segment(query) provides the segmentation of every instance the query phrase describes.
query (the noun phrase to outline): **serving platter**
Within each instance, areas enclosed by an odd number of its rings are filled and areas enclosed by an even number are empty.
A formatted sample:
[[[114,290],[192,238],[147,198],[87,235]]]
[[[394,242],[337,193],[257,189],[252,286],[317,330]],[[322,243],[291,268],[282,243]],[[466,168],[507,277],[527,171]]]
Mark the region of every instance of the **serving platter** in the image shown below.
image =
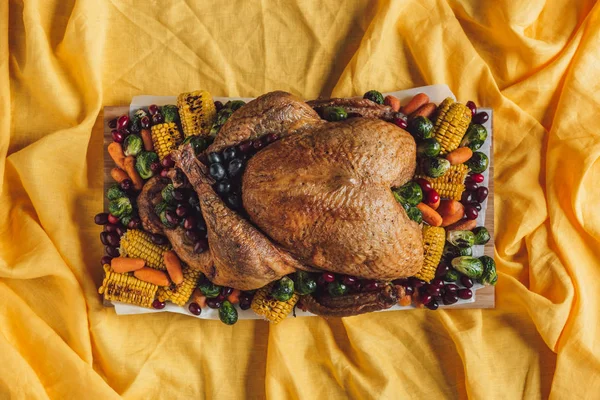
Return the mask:
[[[475,246],[473,250],[475,256],[487,255],[494,258],[494,197],[493,168],[494,164],[492,147],[493,139],[493,110],[482,107],[477,110],[486,111],[491,117],[484,125],[488,131],[489,136],[483,147],[479,150],[487,154],[490,160],[489,167],[484,174],[489,191],[488,197],[482,205],[483,211],[478,215],[477,226],[486,226],[492,238],[485,246]],[[110,172],[114,164],[107,151],[107,146],[112,142],[111,129],[108,122],[115,118],[151,104],[163,105],[176,103],[176,96],[135,96],[130,105],[116,106],[106,106],[103,113],[104,129],[103,151],[104,155],[104,194],[113,183]],[[183,314],[202,319],[219,319],[217,310],[206,308],[199,317],[190,313],[187,307],[182,307],[169,303],[162,310],[151,309],[118,302],[111,302],[105,300],[103,305],[113,307],[118,315],[125,315],[161,312],[173,312]],[[472,289],[475,293],[471,300],[460,300],[456,304],[439,307],[445,309],[489,309],[495,307],[495,287],[476,284]],[[431,102],[438,104],[446,97],[456,98],[446,85],[432,85],[400,91],[384,93],[393,95],[399,98],[403,104],[418,93],[424,93],[428,95]],[[261,317],[252,312],[239,312],[239,319],[260,319]],[[247,102],[253,98],[225,97],[214,97],[214,100],[218,100],[224,103],[230,100],[243,100]],[[402,306],[396,305],[389,309],[377,312],[385,312],[401,310],[415,310],[414,306]],[[316,316],[313,314],[296,309],[296,317],[307,316]],[[108,201],[104,197],[104,211],[108,210]]]

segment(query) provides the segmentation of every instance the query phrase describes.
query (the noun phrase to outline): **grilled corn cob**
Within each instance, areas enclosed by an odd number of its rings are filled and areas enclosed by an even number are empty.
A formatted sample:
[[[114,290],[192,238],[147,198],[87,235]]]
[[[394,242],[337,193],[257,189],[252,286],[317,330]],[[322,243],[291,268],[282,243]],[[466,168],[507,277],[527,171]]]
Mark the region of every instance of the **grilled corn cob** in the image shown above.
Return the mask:
[[[104,295],[105,300],[123,302],[141,306],[151,308],[158,288],[158,286],[138,279],[126,273],[115,273],[107,263],[103,267],[105,275],[102,285],[97,292]]]
[[[434,189],[437,191],[441,198],[460,200],[465,188],[464,182],[466,177],[469,172],[469,168],[463,164],[458,164],[450,167],[446,173],[442,176],[437,178],[431,178],[424,175],[416,175],[415,178],[423,178],[429,181]]]
[[[177,105],[179,109],[180,119],[185,137],[196,135],[201,135],[205,136],[209,134],[212,126],[216,119],[216,109],[212,97],[209,92],[202,90],[180,94],[177,99]]]
[[[151,136],[155,151],[158,155],[160,160],[161,160],[168,155],[181,143],[182,139],[181,133],[175,122],[171,122],[167,123],[163,123],[151,126]]]
[[[255,294],[251,304],[251,309],[257,314],[262,316],[274,324],[278,323],[289,315],[292,311],[299,298],[297,294],[294,294],[289,300],[284,302],[275,300],[269,296],[272,288],[272,284],[270,284],[258,290]]]
[[[444,155],[458,148],[461,141],[468,128],[471,118],[471,112],[469,108],[462,104],[457,102],[450,98],[446,98],[438,107],[436,120],[434,126],[434,136],[441,145],[441,155]]]
[[[424,225],[423,230],[424,256],[424,264],[420,271],[415,276],[415,277],[424,281],[429,282],[435,277],[437,267],[440,262],[445,242],[446,233],[444,228]]]
[[[201,272],[186,266],[183,272],[184,279],[182,283],[178,285],[172,284],[168,287],[160,287],[157,294],[159,301],[169,301],[182,307],[188,301],[197,285],[199,279],[201,275]]]
[[[170,246],[166,245],[157,245],[152,242],[150,234],[141,230],[129,229],[125,233],[121,238],[120,243],[120,252],[121,256],[135,258],[140,258],[146,261],[146,266],[161,270],[166,270],[166,266],[164,264],[164,253],[170,249]]]

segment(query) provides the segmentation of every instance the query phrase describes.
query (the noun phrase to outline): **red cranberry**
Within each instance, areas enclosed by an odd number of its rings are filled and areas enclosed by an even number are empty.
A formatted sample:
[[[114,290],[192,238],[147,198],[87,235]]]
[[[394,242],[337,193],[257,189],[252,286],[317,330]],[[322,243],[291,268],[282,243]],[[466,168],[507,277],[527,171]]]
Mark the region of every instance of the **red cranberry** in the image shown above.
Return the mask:
[[[455,292],[446,292],[444,296],[443,297],[443,303],[446,305],[450,305],[456,303],[458,300],[458,294]]]
[[[430,285],[435,286],[441,289],[444,287],[444,281],[440,278],[434,278],[430,283]]]
[[[116,129],[117,125],[117,122],[118,118],[112,118],[108,123],[109,128],[114,129]]]
[[[380,284],[379,282],[373,281],[369,281],[365,283],[363,283],[364,290],[367,291],[375,291],[379,289],[381,285]]]
[[[486,112],[479,112],[472,118],[473,123],[479,124],[483,124],[488,121],[489,117],[488,113]]]
[[[176,211],[177,216],[181,217],[185,217],[186,216],[188,212],[188,208],[185,206],[180,204],[180,205],[177,206]]]
[[[106,255],[101,258],[101,264],[102,266],[108,264],[110,265],[112,260],[112,257]]]
[[[246,154],[251,152],[253,148],[252,143],[252,141],[248,140],[245,141],[239,144],[238,149],[241,153]]]
[[[218,298],[208,298],[206,302],[207,306],[210,308],[214,309],[218,309],[222,306],[222,302],[218,300],[216,299]]]
[[[118,224],[120,219],[111,214],[108,214],[108,222],[112,224]]]
[[[433,299],[433,298],[431,295],[427,294],[423,294],[420,298],[421,303],[424,305],[426,305],[430,303]]]
[[[425,282],[417,278],[411,277],[409,280],[410,285],[417,289],[421,287],[425,284]]]
[[[104,227],[104,230],[107,232],[117,232],[117,229],[118,225],[112,224],[107,223]]]
[[[457,292],[459,288],[458,287],[456,284],[449,283],[451,284],[446,284],[444,288],[446,292]]]
[[[104,225],[108,223],[108,213],[98,213],[94,218],[94,220],[95,224],[100,225]]]
[[[473,181],[469,180],[466,180],[465,183],[465,188],[467,192],[474,192],[479,187],[477,183]]]
[[[466,218],[470,220],[474,220],[477,219],[478,215],[478,211],[477,210],[474,206],[470,205],[469,205],[465,207],[465,212]]]
[[[112,138],[114,142],[121,143],[124,141],[124,137],[123,133],[116,130],[112,130],[111,133]]]
[[[431,205],[436,204],[439,200],[440,202],[440,196],[438,192],[433,189],[432,190],[425,192],[425,203],[429,205]]]
[[[119,130],[128,128],[130,120],[128,115],[124,115],[120,116],[117,122],[117,129]]]
[[[414,292],[414,288],[411,286],[406,286],[404,287],[405,291],[405,295],[409,295],[412,296]]]
[[[192,230],[196,228],[196,222],[197,224],[196,217],[192,215],[190,215],[186,217],[184,221],[184,229],[188,230]]]
[[[150,166],[151,171],[155,174],[159,173],[162,169],[162,167],[160,163],[158,162],[152,162]]]
[[[434,311],[438,309],[439,307],[439,305],[437,301],[436,300],[432,300],[427,304],[424,305],[429,309]]]
[[[484,180],[484,175],[480,173],[477,173],[472,175],[468,178],[477,183],[482,183]]]
[[[475,103],[472,101],[468,101],[466,104],[466,106],[470,109],[471,113],[472,118],[476,113],[477,108]]]
[[[225,286],[221,288],[220,294],[226,298],[233,292],[233,288],[231,287],[227,287]]]
[[[147,116],[143,116],[140,120],[140,125],[142,129],[146,129],[150,128],[150,123],[151,121],[149,117]]]
[[[106,232],[104,231],[100,233],[100,240],[103,245],[107,246],[109,245],[108,240],[108,232]]]
[[[137,229],[141,226],[141,222],[140,218],[136,217],[135,217],[131,219],[127,226],[130,229]]]
[[[166,303],[161,301],[157,299],[155,299],[152,304],[152,307],[156,309],[164,309],[166,305]]]
[[[461,196],[461,200],[460,202],[464,205],[470,204],[473,200],[474,195],[473,193],[468,191],[464,191]]]
[[[217,100],[218,101],[214,101],[215,108],[218,113],[224,106],[222,102]]]
[[[168,178],[168,175],[170,170],[166,168],[164,169],[162,169],[160,173],[160,176],[164,178]]]
[[[255,150],[259,150],[263,148],[264,147],[264,143],[260,140],[257,139],[252,142],[252,146]]]
[[[105,246],[105,248],[106,254],[113,258],[121,256],[119,251],[118,248],[117,248],[110,246]]]
[[[465,275],[460,276],[460,280],[461,284],[467,288],[469,288],[473,287],[473,283],[472,279]]]
[[[208,245],[208,241],[205,239],[201,239],[197,241],[194,246],[194,253],[201,253],[207,250],[209,246]]]
[[[480,203],[481,203],[487,198],[488,194],[488,188],[484,187],[479,187],[475,193],[476,200]]]
[[[399,127],[403,129],[406,129],[408,124],[407,125],[407,120],[404,118],[394,118],[393,123],[397,125]]]
[[[425,289],[427,293],[434,297],[440,296],[441,294],[441,288],[430,284],[425,286]]]
[[[202,310],[200,306],[197,303],[193,302],[189,304],[188,308],[191,313],[197,316],[198,316],[201,314]]]
[[[159,234],[152,234],[151,236],[151,240],[154,244],[159,245],[164,245],[168,243],[168,239],[164,236]]]
[[[427,180],[423,178],[419,178],[414,181],[421,187],[421,188],[423,192],[427,192],[433,190],[433,188],[430,182]]]
[[[157,105],[156,104],[152,104],[148,107],[148,111],[150,115],[154,115],[154,114],[158,113],[159,109]]]
[[[126,229],[123,225],[119,224],[116,229],[116,232],[119,236],[120,237],[124,235],[126,231]]]
[[[131,179],[123,179],[125,180],[121,181],[120,186],[121,189],[126,192],[130,191],[133,187],[133,183]]]
[[[271,133],[267,135],[264,138],[265,143],[268,144],[275,142],[278,139],[278,135],[275,133]]]
[[[464,289],[462,289],[458,290],[458,297],[462,299],[471,299],[473,295],[472,291],[470,289],[466,288]]]
[[[175,163],[171,155],[169,154],[168,153],[161,161],[161,165],[165,168],[173,168],[175,165]]]
[[[335,281],[335,275],[332,273],[326,272],[321,275],[321,278],[322,276],[324,282],[330,283]]]
[[[347,275],[343,277],[342,282],[344,285],[349,286],[353,286],[356,284],[357,280],[357,278],[352,276],[347,276]]]
[[[156,114],[152,115],[152,123],[156,125],[156,124],[160,124],[164,122],[164,117],[162,114],[157,112]]]
[[[450,270],[449,266],[445,263],[440,263],[437,268],[436,271],[435,276],[438,277],[442,277]]]

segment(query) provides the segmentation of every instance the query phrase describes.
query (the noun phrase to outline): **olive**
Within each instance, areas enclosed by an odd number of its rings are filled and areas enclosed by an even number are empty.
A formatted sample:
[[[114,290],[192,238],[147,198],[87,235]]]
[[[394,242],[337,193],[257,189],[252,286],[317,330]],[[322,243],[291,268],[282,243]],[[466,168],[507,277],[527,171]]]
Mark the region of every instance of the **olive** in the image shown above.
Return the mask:
[[[229,147],[223,151],[223,159],[226,161],[231,160],[235,158],[237,154],[236,148],[234,147]]]
[[[467,288],[471,288],[473,286],[473,282],[472,279],[465,275],[460,276],[460,280],[461,284]]]
[[[465,214],[466,218],[470,220],[474,220],[477,219],[478,215],[478,211],[477,210],[474,206],[470,205],[469,205],[465,207]]]
[[[234,177],[238,175],[241,171],[243,167],[243,163],[240,159],[236,158],[235,158],[229,162],[228,169],[229,176]]]
[[[206,301],[207,306],[213,309],[218,309],[222,306],[222,302],[218,300],[216,299],[218,298],[208,298]]]
[[[208,158],[207,159],[209,163],[210,164],[221,163],[223,162],[223,158],[222,157],[219,153],[216,152],[212,152],[208,154]]]
[[[95,214],[94,220],[95,224],[100,225],[104,225],[108,223],[108,213],[100,213],[96,215]]]
[[[166,303],[161,301],[157,299],[155,299],[152,304],[152,307],[156,309],[164,309],[166,305]]]
[[[476,182],[469,180],[468,179],[465,183],[465,187],[466,191],[471,192],[473,192],[478,189],[479,186],[478,185]]]
[[[112,260],[112,257],[106,255],[101,258],[101,265],[103,266],[107,264],[110,265]]]
[[[450,270],[449,266],[445,263],[440,263],[437,268],[436,271],[435,276],[438,277],[442,277]]]
[[[118,118],[112,118],[108,123],[108,127],[112,129],[115,129],[117,126],[117,122]]]
[[[462,299],[468,299],[472,298],[472,294],[473,295],[471,290],[467,288],[463,289],[458,290],[458,297]]]
[[[251,306],[251,304],[252,300],[250,296],[246,294],[242,294],[241,296],[240,294],[239,306],[241,310],[248,310]]]
[[[150,115],[153,115],[159,112],[159,109],[157,105],[156,104],[152,104],[148,107],[148,111]]]
[[[238,149],[242,154],[246,154],[251,152],[253,148],[252,143],[252,141],[248,140],[246,140],[238,145]]]
[[[152,116],[152,123],[155,124],[160,124],[164,122],[164,118],[162,114],[158,112],[153,115]]]
[[[126,192],[130,191],[133,187],[133,182],[129,179],[123,179],[125,180],[121,181],[120,186],[121,189]]]
[[[212,163],[209,168],[209,172],[210,176],[214,178],[216,180],[222,180],[226,178],[227,176],[225,169],[222,164],[218,163]]]
[[[215,189],[218,194],[223,195],[229,193],[231,190],[231,183],[227,181],[221,181],[216,184],[216,188]]]
[[[115,257],[119,257],[120,255],[120,253],[118,249],[114,247],[110,246],[106,246],[105,248],[106,254],[114,258]]]
[[[473,117],[472,122],[476,124],[483,124],[488,121],[489,117],[488,113],[486,112],[479,112]]]
[[[148,129],[150,126],[151,119],[147,116],[143,116],[140,120],[140,125],[142,129]]]
[[[214,101],[215,108],[218,113],[221,109],[223,109],[224,106],[222,102],[217,100],[218,101]]]
[[[108,244],[108,232],[104,232],[104,231],[100,233],[100,239],[103,245],[107,246]]]
[[[223,298],[227,298],[233,292],[233,288],[224,286],[221,289],[221,295],[225,297]]]
[[[439,305],[437,301],[435,300],[433,300],[428,303],[424,305],[429,309],[434,311],[438,309],[439,307]]]
[[[470,109],[471,113],[472,118],[476,113],[477,108],[475,103],[473,101],[469,101],[466,103],[466,107]]]
[[[242,206],[242,201],[239,195],[235,193],[230,193],[227,197],[226,201],[228,206],[233,209],[238,209]]]
[[[200,306],[197,303],[193,302],[189,304],[188,308],[191,313],[197,316],[198,316],[201,314],[202,310]]]
[[[119,235],[115,232],[103,232],[106,233],[106,243],[104,243],[114,247],[118,247],[119,245],[120,239]]]
[[[117,121],[117,129],[119,129],[119,130],[127,128],[129,125],[130,120],[128,115],[123,115],[119,117]]]
[[[201,237],[198,231],[192,230],[187,230],[185,233],[186,238],[190,241],[188,242],[194,243],[199,240],[201,239]]]
[[[205,239],[201,239],[197,241],[194,246],[194,253],[196,253],[198,254],[203,252],[207,250],[208,248],[208,241]]]
[[[121,143],[123,142],[125,138],[122,132],[120,132],[116,130],[112,130],[111,135],[114,142]]]
[[[479,187],[475,193],[475,196],[478,202],[481,203],[487,198],[488,194],[488,188],[481,186],[483,187]]]
[[[192,215],[188,215],[184,220],[184,229],[188,230],[192,230],[196,228],[196,217]]]
[[[168,239],[164,236],[159,234],[152,234],[151,236],[151,240],[154,244],[159,245],[163,245],[168,243]]]

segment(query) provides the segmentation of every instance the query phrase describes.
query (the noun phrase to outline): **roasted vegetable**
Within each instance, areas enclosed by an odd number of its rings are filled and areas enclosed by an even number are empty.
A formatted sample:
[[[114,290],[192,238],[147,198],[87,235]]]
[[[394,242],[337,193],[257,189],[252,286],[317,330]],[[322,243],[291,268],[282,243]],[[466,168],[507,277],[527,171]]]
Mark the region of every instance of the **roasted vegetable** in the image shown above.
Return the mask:
[[[433,123],[426,117],[422,116],[418,116],[410,121],[407,128],[409,132],[417,141],[421,141],[427,139],[433,138]]]
[[[422,212],[416,207],[410,205],[407,211],[407,216],[412,220],[420,224],[421,223],[423,222]]]
[[[459,272],[473,279],[478,279],[482,276],[484,269],[482,261],[474,257],[468,256],[464,256],[462,257],[458,257],[453,259],[451,263],[453,268]]]
[[[158,157],[156,153],[143,151],[136,157],[135,168],[141,178],[146,179],[151,178],[154,174],[151,168],[152,163],[158,162]]]
[[[479,227],[475,227],[472,231],[475,236],[475,245],[484,245],[489,242],[491,238],[489,233],[487,229],[483,226]]]
[[[134,112],[130,122],[130,128],[131,132],[136,133],[140,132],[142,128],[141,118],[142,120],[142,118],[147,116],[148,115],[145,110],[141,109],[139,109]]]
[[[271,290],[272,284],[270,284],[258,290],[257,290],[253,298],[251,305],[252,310],[257,314],[276,324],[283,320],[289,314],[292,312],[293,308],[297,302],[299,297],[295,294],[287,301],[283,302],[272,298],[269,294]]]
[[[165,124],[166,123],[175,122],[179,122],[179,114],[178,107],[174,105],[165,105],[161,107],[161,111],[163,115]]]
[[[317,287],[316,281],[312,278],[310,274],[304,271],[296,271],[294,278],[294,287],[296,292],[301,295],[305,295],[313,293]]]
[[[182,144],[185,144],[190,143],[194,151],[195,155],[199,155],[201,153],[209,146],[209,142],[208,141],[205,137],[199,136],[189,136],[184,140]]]
[[[473,173],[482,173],[488,168],[489,160],[486,154],[479,152],[474,152],[472,157],[465,163],[470,169]]]
[[[214,298],[218,296],[219,296],[221,290],[221,286],[217,285],[214,284],[207,279],[204,279],[198,286],[198,287],[202,293],[204,295],[208,298]]]
[[[441,260],[445,242],[445,230],[441,227],[434,227],[425,225],[422,230],[423,234],[424,256],[424,261],[423,266],[415,276],[417,278],[426,282],[430,282],[435,276],[436,270]]]
[[[122,197],[128,197],[126,193],[122,190],[118,184],[114,184],[107,190],[106,195],[109,201],[110,200],[115,200]]]
[[[436,157],[422,159],[421,166],[424,174],[428,177],[433,178],[437,178],[442,176],[450,169],[450,164],[448,160],[442,158]]]
[[[439,155],[441,147],[438,141],[434,138],[429,138],[431,139],[426,139],[420,142],[417,147],[417,155],[420,157],[435,157]]]
[[[238,314],[236,308],[227,300],[225,300],[219,309],[219,319],[224,323],[228,325],[232,325],[236,323],[238,319]]]
[[[165,227],[170,229],[176,227],[176,223],[175,223],[171,221],[167,217],[167,213],[168,211],[172,211],[174,207],[165,201],[163,200],[162,202],[158,203],[155,207],[155,214],[158,215],[161,222]]]
[[[293,280],[286,276],[275,283],[273,287],[271,292],[271,296],[276,300],[284,302],[289,300],[294,294],[294,284]]]
[[[475,241],[475,235],[470,231],[460,231],[457,230],[453,231],[447,231],[447,241],[451,244],[457,247],[461,248],[465,248],[472,247]]]
[[[115,273],[107,263],[103,267],[105,274],[102,284],[98,290],[98,293],[104,295],[104,298],[109,301],[115,301],[127,303],[149,308],[151,307],[158,289],[157,285],[142,281],[126,273]]]
[[[415,182],[411,181],[400,187],[395,189],[394,192],[400,197],[400,202],[415,206],[420,203],[423,199],[423,193],[421,187]],[[398,200],[398,197],[395,198]]]
[[[347,119],[348,116],[347,113],[343,107],[326,107],[323,111],[323,118],[328,121],[341,121]]]
[[[154,149],[160,159],[161,160],[168,155],[182,142],[182,136],[175,122],[171,122],[169,123],[161,123],[151,126],[151,132],[152,140],[154,145]]]
[[[175,304],[181,306],[185,305],[188,301],[197,285],[198,282],[202,275],[200,271],[186,266],[183,270],[183,282],[177,285],[173,284],[169,286],[158,288],[157,297],[160,301],[170,301]]]
[[[213,137],[219,132],[222,126],[226,123],[229,118],[233,113],[233,112],[234,111],[229,108],[222,108],[217,114],[216,120],[213,124],[210,131],[210,136]]]
[[[455,165],[450,166],[447,172],[443,176],[436,178],[430,178],[423,175],[416,175],[415,178],[426,178],[430,183],[433,189],[435,189],[442,198],[456,200],[460,200],[465,188],[464,182],[466,177],[469,172],[469,168],[463,164]]]
[[[172,183],[168,183],[163,189],[162,188],[161,195],[164,201],[170,204],[174,204],[177,202],[176,201],[174,197],[174,193],[175,189]]]
[[[240,100],[229,100],[224,106],[224,108],[231,109],[229,110],[235,111],[237,110],[246,104],[244,101]]]
[[[468,127],[471,120],[471,110],[463,104],[456,102],[451,98],[447,98],[438,106],[434,127],[434,136],[440,143],[442,149],[440,154],[444,155],[458,148],[461,141]]]
[[[494,259],[488,256],[483,256],[479,258],[483,265],[483,272],[479,282],[487,286],[490,285],[495,285],[497,282],[497,276],[496,267]]]
[[[133,212],[133,207],[131,202],[128,197],[121,197],[116,199],[109,202],[109,213],[116,217],[120,219],[124,217],[131,216]]]
[[[193,92],[183,93],[178,96],[177,103],[182,129],[186,137],[197,135],[205,136],[209,134],[216,119],[217,112],[214,102],[210,93],[203,90],[199,90]]]
[[[136,134],[131,134],[125,138],[123,144],[124,156],[136,156],[143,151],[143,142],[140,136]]]
[[[454,258],[462,256],[472,256],[472,248],[470,247],[461,248],[453,245],[447,242],[444,247],[442,257],[449,262]]]
[[[166,270],[164,263],[164,253],[170,249],[170,245],[157,245],[153,243],[150,234],[144,231],[135,229],[128,229],[121,238],[120,243],[120,255],[123,257],[137,258],[142,259],[146,262],[146,266],[156,269],[162,270]]]
[[[348,291],[348,287],[342,283],[338,281],[334,281],[334,282],[329,283],[327,287],[328,292],[330,295],[335,297],[345,295]]]
[[[468,129],[460,144],[460,147],[469,147],[472,151],[476,151],[482,146],[486,139],[488,135],[488,133],[485,127],[479,124],[471,124]]]
[[[378,104],[384,105],[384,98],[382,94],[378,91],[374,90],[370,90],[363,95],[363,98],[366,99],[370,100]]]
[[[460,276],[460,275],[456,270],[452,269],[449,270],[451,271],[449,271],[444,275],[443,280],[447,282],[455,282],[459,280]]]

